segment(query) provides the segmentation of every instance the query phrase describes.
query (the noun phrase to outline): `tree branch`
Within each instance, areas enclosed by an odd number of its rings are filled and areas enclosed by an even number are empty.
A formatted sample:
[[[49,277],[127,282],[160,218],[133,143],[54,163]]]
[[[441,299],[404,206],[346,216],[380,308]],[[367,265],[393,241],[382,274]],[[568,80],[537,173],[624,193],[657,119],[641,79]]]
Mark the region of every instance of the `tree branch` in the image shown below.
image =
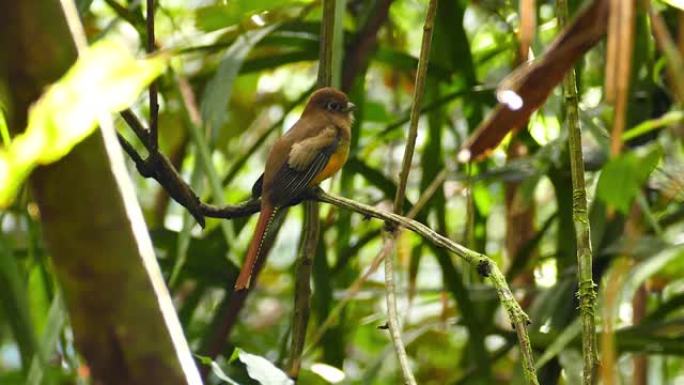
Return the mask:
[[[533,363],[526,331],[529,319],[515,299],[503,275],[494,262],[486,256],[463,246],[436,232],[427,226],[415,220],[361,203],[350,199],[329,194],[319,189],[310,192],[299,200],[291,203],[294,205],[306,199],[314,199],[324,203],[332,204],[338,207],[356,212],[365,216],[380,219],[395,227],[402,227],[414,232],[430,242],[455,254],[477,269],[480,274],[491,279],[500,300],[518,334],[519,342],[526,370],[529,371],[528,363]],[[210,217],[232,219],[248,216],[260,211],[260,199],[252,199],[236,205],[217,206],[200,202],[199,205],[201,214]],[[179,179],[172,184],[184,184],[176,172],[175,177]],[[373,265],[377,268],[381,260],[376,258]],[[316,341],[316,336],[311,341]],[[536,384],[536,376],[535,381],[530,383]]]
[[[119,142],[124,150],[134,162],[138,171],[142,176],[156,180],[167,192],[172,199],[187,209],[199,224],[204,227],[205,223],[203,210],[200,200],[193,191],[191,187],[184,181],[168,158],[167,158],[156,149],[150,148],[149,136],[147,131],[139,120],[132,111],[126,110],[121,113],[122,117],[135,133],[148,150],[149,154],[146,159],[139,155],[132,145],[128,142],[119,134],[118,136]]]

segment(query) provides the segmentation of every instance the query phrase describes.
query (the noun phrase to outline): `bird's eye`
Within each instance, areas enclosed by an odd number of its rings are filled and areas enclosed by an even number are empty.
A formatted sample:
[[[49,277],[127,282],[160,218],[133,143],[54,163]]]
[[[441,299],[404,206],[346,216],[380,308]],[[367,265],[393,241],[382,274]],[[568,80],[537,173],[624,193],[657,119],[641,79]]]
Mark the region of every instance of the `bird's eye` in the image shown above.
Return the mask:
[[[329,102],[327,106],[328,110],[335,111],[341,110],[340,109],[341,105],[339,103],[335,102]]]

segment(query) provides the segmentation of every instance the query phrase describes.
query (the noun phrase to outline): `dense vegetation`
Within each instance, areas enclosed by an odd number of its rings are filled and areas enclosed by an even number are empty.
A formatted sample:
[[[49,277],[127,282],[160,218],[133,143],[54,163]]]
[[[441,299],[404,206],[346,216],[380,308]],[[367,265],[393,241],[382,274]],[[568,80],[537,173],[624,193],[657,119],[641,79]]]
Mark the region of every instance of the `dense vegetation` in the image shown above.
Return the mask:
[[[213,0],[193,1],[79,0],[75,2],[89,50],[68,27],[58,1],[38,0],[30,2],[3,2],[0,17],[0,259],[0,384],[87,384],[106,373],[117,379],[164,378],[164,384],[193,382],[182,359],[190,357],[175,331],[164,286],[155,280],[153,250],[186,340],[206,383],[287,384],[284,371],[303,384],[399,384],[405,380],[388,329],[385,274],[380,257],[392,257],[401,331],[410,371],[419,384],[533,384],[534,371],[523,366],[529,340],[539,384],[557,384],[609,384],[680,384],[684,376],[684,151],[682,140],[684,113],[684,10],[680,1],[439,0],[432,27],[425,23],[432,0]],[[342,89],[357,106],[350,157],[342,172],[321,186],[330,194],[291,208],[253,291],[237,301],[232,289],[254,227],[254,206],[248,202],[271,143],[298,119],[309,94],[322,83]],[[415,96],[423,96],[413,115],[418,132],[414,159],[402,170]],[[507,284],[529,317],[528,336],[515,324],[515,301],[502,304]],[[395,211],[430,228],[396,227],[385,213]],[[118,152],[112,124],[125,150],[127,173],[117,173]],[[404,199],[398,174],[409,171]],[[599,362],[593,370],[582,370],[595,354]],[[130,176],[138,201],[126,193]],[[149,233],[136,218],[140,206]],[[429,228],[451,240],[446,247]],[[496,282],[497,265],[507,281]],[[433,34],[427,51],[423,33]]]

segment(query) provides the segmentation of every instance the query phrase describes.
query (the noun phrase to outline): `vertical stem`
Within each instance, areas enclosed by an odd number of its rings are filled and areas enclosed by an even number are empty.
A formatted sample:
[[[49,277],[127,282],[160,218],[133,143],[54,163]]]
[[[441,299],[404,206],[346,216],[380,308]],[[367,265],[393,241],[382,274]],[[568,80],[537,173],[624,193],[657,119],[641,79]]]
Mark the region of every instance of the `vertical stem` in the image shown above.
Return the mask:
[[[317,82],[318,88],[332,85],[333,73],[333,51],[334,32],[336,0],[323,0],[323,19],[321,24],[319,52],[319,68]]]
[[[304,220],[299,253],[295,271],[295,292],[291,347],[288,365],[288,373],[290,377],[297,378],[300,370],[310,310],[310,299],[311,293],[310,282],[312,263],[316,250],[320,233],[319,206],[318,202],[311,200],[304,203]],[[319,69],[317,83],[319,88],[333,85],[333,79],[339,80],[339,76],[334,76],[333,72],[340,71],[335,68],[335,63],[340,62],[339,55],[341,50],[335,50],[336,25],[344,9],[336,6],[336,0],[324,0],[323,9],[323,18],[321,24],[319,54]]]
[[[417,137],[418,123],[427,73],[434,23],[437,7],[437,0],[430,0],[423,29],[423,34],[410,115],[409,133],[403,156],[399,185],[397,189],[394,201],[394,212],[400,215],[403,211],[403,204],[405,197],[405,192],[409,175]],[[381,253],[385,255],[385,266],[386,298],[388,310],[388,324],[391,337],[400,365],[405,383],[411,385],[416,384],[415,378],[409,366],[406,350],[401,338],[401,327],[398,320],[395,289],[392,250],[393,252],[399,231],[394,229],[385,239]]]
[[[572,68],[564,77],[563,88],[565,102],[567,125],[569,132],[568,140],[573,191],[573,217],[577,247],[579,289],[577,294],[580,302],[580,314],[582,322],[582,352],[584,364],[583,371],[583,385],[592,385],[593,372],[596,359],[595,324],[594,310],[596,297],[595,286],[592,276],[592,251],[584,174],[584,168],[579,120],[578,98],[576,84],[575,72]],[[561,27],[567,24],[568,16],[567,0],[558,0],[557,4],[559,20]]]
[[[319,203],[311,200],[304,203],[304,221],[299,253],[296,264],[295,273],[295,292],[291,347],[291,352],[288,365],[288,375],[292,378],[297,378],[301,367],[301,359],[305,341],[308,321],[310,313],[310,300],[311,292],[310,281],[313,259],[316,251],[319,234]]]
[[[151,151],[156,151],[158,147],[158,116],[159,112],[158,95],[158,83],[156,79],[150,84],[149,89],[150,118],[149,127],[150,132],[149,141],[149,147]],[[147,0],[146,31],[147,29],[147,52],[152,53],[156,50],[155,41],[155,28],[154,26],[155,0]]]
[[[413,385],[417,384],[409,365],[408,358],[402,339],[396,301],[396,290],[394,281],[393,260],[393,252],[395,247],[397,232],[386,235],[386,238],[380,255],[384,255],[385,267],[386,295],[386,299],[388,315],[388,326],[393,344],[398,358],[405,384]]]
[[[334,0],[334,19],[335,21],[332,27],[332,32],[331,45],[333,54],[331,55],[330,72],[331,72],[329,85],[339,89],[341,85],[341,72],[344,49],[344,33],[342,19],[346,6],[347,0]]]
[[[415,147],[417,136],[418,123],[426,78],[434,24],[434,19],[437,7],[437,0],[430,0],[423,30],[423,34],[420,54],[414,88],[414,92],[410,115],[409,134],[406,145],[403,158],[399,184],[395,197],[394,204],[394,209],[395,213],[401,213],[405,195],[406,186]]]

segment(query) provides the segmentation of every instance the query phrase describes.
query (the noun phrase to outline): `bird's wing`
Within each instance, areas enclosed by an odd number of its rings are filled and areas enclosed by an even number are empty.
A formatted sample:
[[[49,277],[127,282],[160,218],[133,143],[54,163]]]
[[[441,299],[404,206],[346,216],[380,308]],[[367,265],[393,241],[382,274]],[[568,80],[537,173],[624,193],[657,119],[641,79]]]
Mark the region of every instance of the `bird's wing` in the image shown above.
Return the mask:
[[[262,193],[263,183],[264,174],[262,173],[252,186],[252,198],[255,199],[260,197]]]
[[[320,131],[317,135],[305,138],[292,144],[287,160],[277,172],[273,179],[270,196],[273,202],[280,205],[286,204],[295,199],[310,186],[311,182],[316,178],[325,167],[339,145],[339,134],[337,128],[333,126],[329,126]]]

